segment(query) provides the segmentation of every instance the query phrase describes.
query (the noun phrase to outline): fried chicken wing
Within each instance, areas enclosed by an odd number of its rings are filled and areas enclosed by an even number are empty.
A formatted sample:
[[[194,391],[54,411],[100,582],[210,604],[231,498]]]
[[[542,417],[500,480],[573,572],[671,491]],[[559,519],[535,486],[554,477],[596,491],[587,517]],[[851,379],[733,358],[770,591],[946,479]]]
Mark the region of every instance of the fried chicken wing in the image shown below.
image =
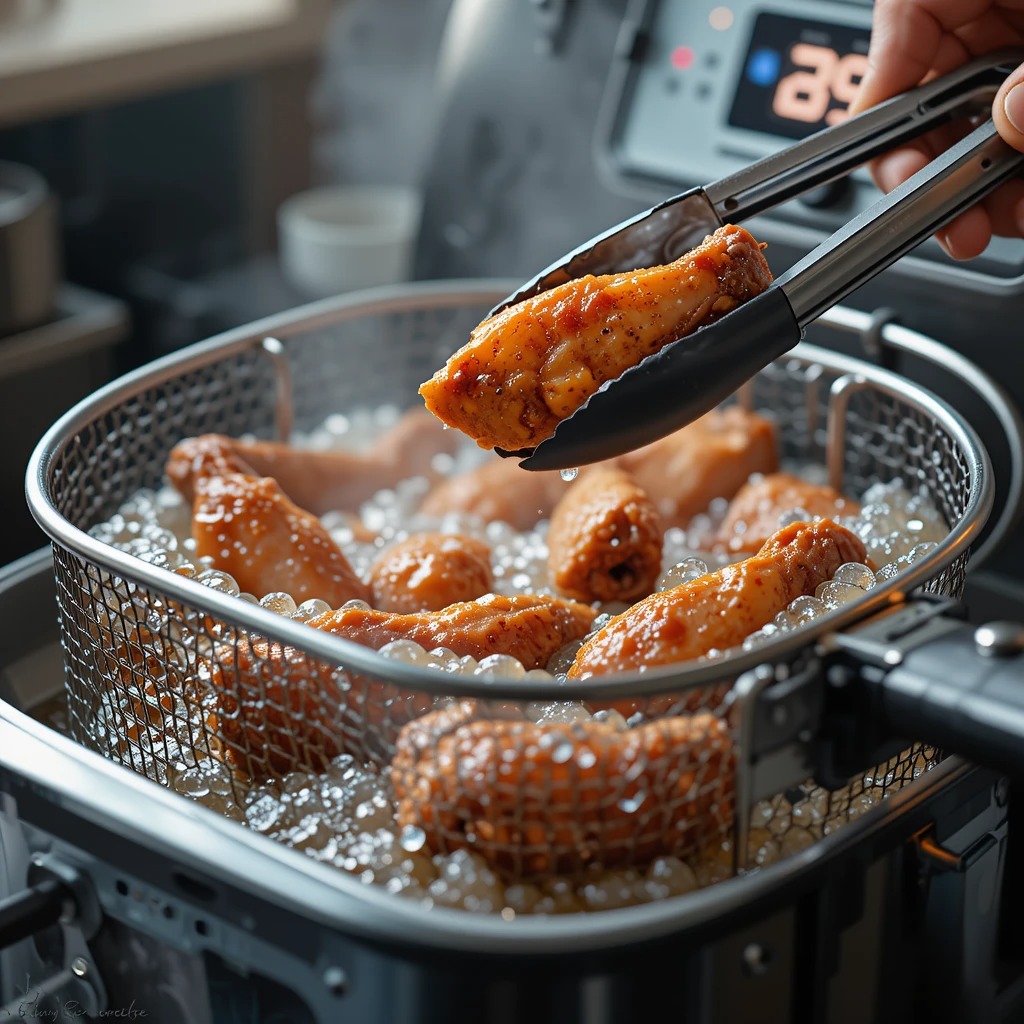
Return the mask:
[[[522,471],[516,462],[495,456],[469,472],[452,476],[442,481],[426,496],[419,509],[420,514],[438,518],[450,512],[461,512],[480,518],[486,522],[503,521],[520,531],[528,530],[541,520],[549,517],[555,505],[567,491],[567,483],[557,471],[529,473]]]
[[[576,871],[596,862],[606,867],[645,863],[660,855],[685,856],[726,830],[733,816],[734,753],[726,723],[710,714],[666,718],[621,732],[610,724],[590,721],[565,724],[486,718],[474,701],[465,701],[410,722],[400,733],[391,770],[399,825],[421,828],[433,853],[471,848],[497,868],[517,878]]]
[[[345,668],[335,669],[314,660],[303,651],[257,638],[238,637],[234,644],[225,644],[212,668],[218,703],[218,729],[232,763],[255,779],[296,770],[321,771],[332,758],[343,752],[378,764],[389,758],[400,728],[430,708],[433,698]],[[587,634],[595,614],[588,606],[536,594],[512,598],[491,595],[480,600],[452,605],[442,611],[403,615],[349,608],[325,613],[310,620],[306,624],[376,650],[397,639],[408,639],[428,649],[440,646],[480,659],[495,653],[514,655],[529,668],[542,667],[558,648]]]
[[[284,493],[297,505],[318,515],[331,511],[353,511],[379,491],[415,475],[435,482],[442,476],[431,462],[437,454],[453,454],[461,440],[423,409],[411,409],[381,435],[366,453],[305,448],[270,441],[237,439],[215,434],[182,440],[171,452],[166,469],[168,479],[187,500],[193,501],[195,481],[202,476],[232,472],[275,478]]]
[[[735,405],[709,413],[683,428],[655,442],[620,457],[618,464],[633,475],[639,485],[653,501],[666,526],[684,526],[697,514],[704,511],[715,498],[731,498],[753,473],[773,473],[778,464],[775,428],[771,420]]]
[[[446,423],[466,433],[482,447],[515,450],[532,447],[551,436],[559,421],[571,415],[602,385],[675,340],[716,319],[744,301],[764,291],[773,280],[759,245],[745,229],[730,225],[720,229],[672,264],[625,273],[576,279],[515,304],[478,325],[468,342],[420,390],[428,409]]]
[[[172,449],[165,467],[165,474],[172,485],[191,505],[195,497],[195,482],[200,479],[235,474],[250,476],[261,475],[241,457],[235,440],[219,434],[208,434],[182,440]]]
[[[278,591],[289,593],[297,603],[316,597],[335,607],[353,599],[368,600],[371,593],[318,519],[289,500],[274,479],[229,473],[198,477],[194,483],[193,532],[197,555],[210,557],[215,567],[232,575],[241,589],[259,597]]]
[[[371,567],[369,581],[373,596],[372,605],[382,611],[405,613],[440,610],[452,604],[474,600],[492,591],[494,585],[489,546],[478,540],[460,535],[424,533],[414,535],[382,552]]]
[[[519,595],[511,597],[490,594],[476,600],[453,604],[439,611],[402,614],[352,608],[328,612],[308,621],[310,625],[376,649],[394,640],[408,639],[427,649],[446,647],[461,656],[470,655],[478,659],[494,654],[504,654],[517,658],[527,669],[542,668],[559,648],[586,635],[597,613],[590,606],[545,595]]]
[[[779,529],[781,516],[797,510],[808,513],[810,517],[832,518],[858,515],[861,506],[829,486],[809,483],[789,473],[775,473],[744,485],[734,497],[714,539],[713,549],[730,553],[758,551],[768,538]]]
[[[811,594],[845,562],[863,562],[866,556],[864,545],[856,535],[826,518],[812,523],[793,523],[774,534],[755,556],[666,591],[653,594],[615,618],[582,644],[568,675],[580,679],[617,672],[625,672],[691,660],[713,649],[725,650],[741,643],[744,638],[764,625],[799,595]]]
[[[431,709],[432,697],[344,668],[334,668],[314,660],[303,651],[258,638],[239,637],[235,645],[223,647],[211,670],[216,696],[215,734],[220,737],[227,760],[254,780],[283,776],[292,771],[322,772],[341,752],[378,765],[386,765],[401,727]]]
[[[572,483],[554,510],[548,538],[549,552],[548,566],[555,586],[563,594],[582,601],[632,601],[651,593],[660,573],[662,552],[662,526],[654,505],[630,474],[615,468],[602,466],[593,469]]]

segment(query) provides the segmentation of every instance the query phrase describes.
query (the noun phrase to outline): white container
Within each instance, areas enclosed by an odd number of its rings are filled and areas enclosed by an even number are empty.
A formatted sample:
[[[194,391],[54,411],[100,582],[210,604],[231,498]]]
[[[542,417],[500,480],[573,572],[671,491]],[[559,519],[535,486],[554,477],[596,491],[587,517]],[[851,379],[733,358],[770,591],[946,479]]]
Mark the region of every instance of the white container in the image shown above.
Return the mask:
[[[405,281],[410,273],[413,245],[419,224],[421,200],[417,190],[400,186],[346,185],[319,188],[294,195],[282,203],[278,211],[279,248],[282,271],[291,284],[311,297],[322,297],[353,290]]]

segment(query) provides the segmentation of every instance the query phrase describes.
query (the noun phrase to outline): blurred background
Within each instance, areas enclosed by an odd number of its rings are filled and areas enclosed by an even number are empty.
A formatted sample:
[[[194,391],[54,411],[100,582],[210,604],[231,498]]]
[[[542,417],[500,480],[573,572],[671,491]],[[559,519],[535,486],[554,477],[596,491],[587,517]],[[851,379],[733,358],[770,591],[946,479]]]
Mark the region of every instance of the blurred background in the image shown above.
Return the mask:
[[[449,0],[178,0],[164,4],[122,0],[0,0],[0,395],[0,497],[6,529],[0,532],[0,564],[44,542],[24,507],[22,479],[30,451],[45,429],[72,404],[115,375],[213,333],[337,290],[409,276],[408,253],[389,250],[407,244],[419,218],[419,184],[431,119],[432,80]],[[316,250],[317,218],[355,217],[355,230],[374,231],[374,219],[384,217],[387,251],[362,269],[363,278],[332,289],[330,256]],[[320,205],[294,207],[288,215],[295,236],[286,269],[279,257],[278,220],[284,200],[320,186],[373,185],[375,193],[320,197]]]
[[[326,295],[400,281],[488,276],[524,280],[593,234],[675,193],[729,174],[845,116],[867,58],[872,0],[173,0],[0,0],[0,467],[0,565],[44,543],[22,499],[24,467],[39,436],[69,407],[117,374],[224,330]],[[963,350],[1001,381],[1009,352],[1019,353],[1019,310],[1024,288],[1024,243],[997,238],[981,258],[956,266],[930,241],[845,300],[863,310],[887,309],[903,323]],[[863,169],[749,222],[777,273],[879,197]],[[1009,455],[1002,433],[970,391],[912,363],[899,369],[942,393],[978,429],[994,457],[997,484],[1004,486]],[[1019,530],[1005,563],[1024,579],[1024,538]],[[1006,384],[1024,404],[1024,377]]]

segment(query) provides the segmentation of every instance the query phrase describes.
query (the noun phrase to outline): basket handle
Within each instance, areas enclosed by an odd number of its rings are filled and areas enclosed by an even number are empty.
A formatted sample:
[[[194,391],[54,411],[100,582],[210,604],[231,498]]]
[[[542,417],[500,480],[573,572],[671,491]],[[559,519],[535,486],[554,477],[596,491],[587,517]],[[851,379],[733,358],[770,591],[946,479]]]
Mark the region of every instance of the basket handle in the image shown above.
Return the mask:
[[[987,538],[976,548],[971,557],[972,568],[976,568],[985,563],[1016,526],[1024,508],[1024,419],[1003,387],[978,366],[954,349],[897,322],[898,313],[883,307],[870,314],[837,305],[827,312],[821,322],[857,333],[867,353],[878,360],[887,348],[919,358],[967,385],[991,410],[1004,434],[1010,461],[1010,469],[1004,505]]]
[[[831,637],[835,653],[828,671],[830,684],[859,693],[857,716],[863,723],[881,727],[891,736],[912,737],[964,756],[973,761],[1017,776],[1024,775],[1024,623],[994,622],[978,627],[962,621],[957,603],[923,597],[882,612],[852,630]]]

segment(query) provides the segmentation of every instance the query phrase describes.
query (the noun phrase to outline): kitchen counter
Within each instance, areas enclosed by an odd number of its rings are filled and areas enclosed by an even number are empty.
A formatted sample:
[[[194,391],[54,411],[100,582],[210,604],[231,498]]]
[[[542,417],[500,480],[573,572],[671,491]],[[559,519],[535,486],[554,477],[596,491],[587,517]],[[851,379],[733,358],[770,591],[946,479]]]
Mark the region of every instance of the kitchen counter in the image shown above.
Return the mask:
[[[331,6],[330,0],[175,0],[158,4],[144,0],[0,0],[0,127],[72,113],[98,105],[247,72],[309,55],[321,46]]]

